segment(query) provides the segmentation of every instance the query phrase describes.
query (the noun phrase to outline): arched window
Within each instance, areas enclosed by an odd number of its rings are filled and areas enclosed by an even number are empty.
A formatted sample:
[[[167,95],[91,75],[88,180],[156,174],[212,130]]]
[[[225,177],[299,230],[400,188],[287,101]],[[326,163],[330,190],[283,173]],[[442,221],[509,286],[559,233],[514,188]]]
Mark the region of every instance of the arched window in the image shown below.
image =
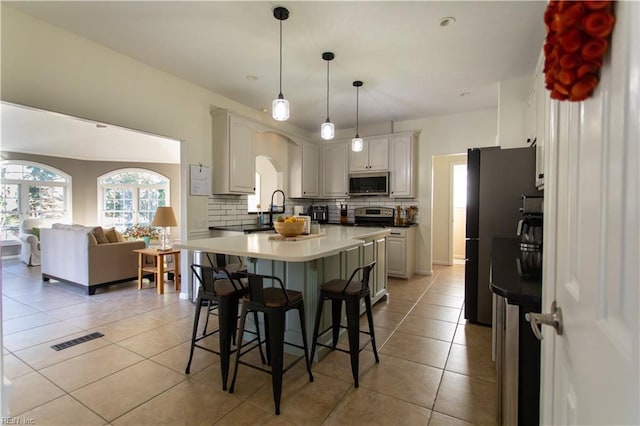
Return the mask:
[[[71,220],[71,177],[61,171],[43,164],[32,162],[13,160],[5,160],[1,162],[0,203],[0,229],[1,233],[0,240],[16,240],[21,220],[27,218],[56,219],[63,221]]]
[[[101,220],[101,225],[109,227],[114,226],[121,231],[135,224],[147,225],[151,223],[157,207],[170,205],[170,179],[154,171],[143,169],[121,169],[109,173],[98,178],[99,194],[99,213]]]

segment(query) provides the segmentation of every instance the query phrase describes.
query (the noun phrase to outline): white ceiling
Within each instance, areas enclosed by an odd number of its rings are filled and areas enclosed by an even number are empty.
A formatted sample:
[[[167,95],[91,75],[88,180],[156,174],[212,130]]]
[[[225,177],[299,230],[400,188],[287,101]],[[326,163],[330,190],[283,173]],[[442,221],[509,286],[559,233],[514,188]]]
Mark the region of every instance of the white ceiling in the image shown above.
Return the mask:
[[[271,14],[275,6],[288,7],[290,18],[283,22],[283,94],[291,103],[290,123],[315,134],[326,117],[326,63],[321,56],[324,51],[334,51],[335,58],[330,65],[330,117],[338,129],[355,128],[355,79],[365,83],[360,90],[360,124],[405,120],[496,107],[499,81],[531,74],[544,38],[543,14],[546,1],[340,1],[246,1],[93,1],[81,2],[35,1],[3,2],[35,17],[51,23],[258,110],[268,108],[278,93],[279,23]],[[455,16],[455,25],[440,27],[440,19]]]

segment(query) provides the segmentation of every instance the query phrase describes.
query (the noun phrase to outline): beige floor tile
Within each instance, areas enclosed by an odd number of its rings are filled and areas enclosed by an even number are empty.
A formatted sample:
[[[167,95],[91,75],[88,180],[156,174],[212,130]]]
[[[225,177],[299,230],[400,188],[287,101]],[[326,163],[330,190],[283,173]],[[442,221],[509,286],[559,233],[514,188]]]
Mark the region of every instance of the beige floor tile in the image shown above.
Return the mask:
[[[2,320],[4,321],[27,316],[32,315],[39,313],[39,311],[33,308],[15,300],[11,298],[3,296],[2,305],[3,308],[2,313]]]
[[[136,426],[151,425],[212,425],[240,404],[241,401],[225,392],[213,390],[195,381],[185,381],[168,390],[113,421],[112,425],[132,425]]]
[[[78,296],[64,292],[57,292],[46,294],[42,293],[33,295],[34,294],[27,294],[16,297],[16,300],[41,311],[46,311],[87,303],[86,296]]]
[[[102,312],[97,312],[77,317],[71,318],[65,321],[71,324],[88,330],[99,330],[100,327],[110,323],[134,316],[138,313],[132,310],[116,305],[110,310]]]
[[[64,322],[48,324],[39,327],[30,329],[9,335],[3,337],[3,345],[14,352],[33,346],[46,342],[55,341],[51,344],[54,344],[69,340],[69,335],[82,332],[83,329]]]
[[[369,426],[408,425],[412,426],[419,425],[427,425],[430,413],[428,409],[366,389],[361,387],[357,389],[352,388],[323,424],[327,426],[358,425]]]
[[[472,426],[473,424],[457,418],[433,411],[430,418],[429,422],[429,426]]]
[[[350,355],[339,351],[330,351],[322,360],[312,365],[312,370],[314,371],[348,383],[353,383],[353,377],[351,369]],[[366,372],[374,367],[375,363],[375,359],[372,352],[362,351],[359,357],[359,368],[360,378]]]
[[[118,342],[125,339],[159,327],[165,324],[164,322],[148,314],[141,314],[135,316],[110,323],[100,327],[100,332],[104,334],[104,338],[112,342]]]
[[[283,375],[283,384],[280,407],[281,411],[280,417],[294,424],[319,425],[324,421],[352,385],[348,383],[318,373],[314,373],[314,381],[310,382],[306,369],[300,368],[293,368]],[[267,384],[260,392],[254,393],[246,402],[255,405],[263,410],[275,413],[275,409],[271,385]]]
[[[439,283],[433,285],[429,290],[430,293],[434,293],[446,295],[456,297],[460,297],[465,298],[465,292],[463,286],[454,285],[446,283],[439,282]]]
[[[11,353],[3,354],[3,369],[2,371],[4,376],[10,380],[13,380],[21,376],[34,372],[35,370]]]
[[[47,313],[36,313],[31,315],[26,316],[10,320],[4,321],[3,320],[2,327],[3,336],[7,336],[22,331],[61,321],[61,320]]]
[[[451,342],[454,336],[456,328],[456,324],[449,322],[409,315],[398,327],[398,331],[436,339]]]
[[[261,409],[245,401],[243,402],[221,420],[214,425],[217,426],[246,426],[265,425],[274,426],[278,425],[287,426],[295,426],[295,423],[293,423],[284,417],[273,414],[273,410],[267,411]]]
[[[491,358],[491,346],[468,346],[453,344],[447,362],[445,369],[447,370],[485,380],[495,382],[496,380],[496,373],[495,364]]]
[[[49,381],[39,373],[35,372],[18,377],[12,381],[11,392],[9,398],[9,414],[12,416],[17,416],[63,395],[64,391]]]
[[[159,353],[176,346],[189,340],[182,329],[173,326],[169,324],[120,341],[117,344],[146,357],[151,357]]]
[[[60,343],[60,338],[53,341],[47,342],[16,352],[16,356],[35,369],[41,369],[94,350],[110,344],[109,342],[102,338],[97,338],[68,348],[63,350],[57,351],[51,348],[52,344]],[[73,334],[65,337],[64,340],[69,340],[87,335],[86,330],[85,332]]]
[[[388,297],[381,300],[374,305],[374,309],[387,310],[403,314],[407,314],[415,304],[415,301],[401,299],[393,297]]]
[[[466,323],[458,325],[454,339],[454,343],[469,346],[478,346],[487,347],[491,350],[492,331],[490,327]]]
[[[184,376],[151,361],[144,361],[139,363],[90,384],[71,393],[72,396],[102,417],[110,421],[121,416],[141,404],[158,395],[171,387],[184,380]]]
[[[427,291],[422,297],[417,304],[429,304],[454,308],[459,309],[462,307],[464,299],[463,297],[456,297]]]
[[[114,308],[112,305],[96,302],[92,300],[87,302],[47,311],[48,314],[61,320],[68,320],[92,314],[113,312]]]
[[[381,353],[403,359],[417,362],[439,368],[444,368],[450,347],[449,343],[438,340],[400,332],[396,332],[390,338],[380,352]]]
[[[426,289],[420,286],[411,285],[407,284],[400,284],[398,285],[389,286],[388,290],[391,297],[395,299],[400,299],[409,301],[414,302],[420,298]]]
[[[271,377],[269,374],[244,365],[240,365],[233,396],[240,400],[245,400],[259,390],[264,388],[268,385],[270,390]],[[191,379],[199,382],[213,389],[223,391],[220,365],[218,361],[217,363],[204,369],[198,373],[191,375]],[[230,387],[233,378],[235,357],[233,359],[230,368],[227,386]]]
[[[385,328],[383,329],[393,330],[397,327],[404,318],[406,314],[399,313],[387,310],[379,310],[373,313],[373,319],[374,327]],[[360,318],[360,325],[361,329],[368,330],[368,323],[366,315],[363,314]],[[345,323],[346,326],[346,320]]]
[[[33,420],[33,425],[68,426],[82,426],[105,425],[107,422],[80,403],[68,395],[64,395],[32,410],[27,411],[21,417]]]
[[[392,357],[381,355],[380,363],[367,370],[360,378],[360,386],[365,388],[427,408],[432,408],[443,371],[437,368]]]
[[[68,392],[72,391],[123,369],[144,360],[144,358],[134,353],[116,345],[110,345],[40,370],[41,373],[58,386]]]
[[[455,323],[457,323],[461,313],[460,309],[428,304],[416,304],[409,314],[411,316],[417,316]]]
[[[445,371],[435,403],[434,410],[475,424],[488,425],[496,425],[496,384],[494,383],[447,371]]]
[[[175,347],[160,353],[150,359],[173,370],[180,373],[184,373],[189,359],[190,347],[190,342],[185,342]],[[190,375],[192,376],[208,367],[219,363],[219,355],[196,347],[194,349],[193,358],[190,367]]]

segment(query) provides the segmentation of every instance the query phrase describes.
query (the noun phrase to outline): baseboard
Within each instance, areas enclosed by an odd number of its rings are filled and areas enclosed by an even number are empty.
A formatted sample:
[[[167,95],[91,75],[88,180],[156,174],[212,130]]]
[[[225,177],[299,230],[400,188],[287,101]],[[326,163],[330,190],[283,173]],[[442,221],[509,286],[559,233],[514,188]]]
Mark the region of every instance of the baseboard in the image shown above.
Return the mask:
[[[433,270],[416,270],[416,275],[424,275],[429,276],[433,275]]]
[[[452,266],[452,265],[453,264],[447,261],[439,261],[435,260],[431,262],[435,265]]]

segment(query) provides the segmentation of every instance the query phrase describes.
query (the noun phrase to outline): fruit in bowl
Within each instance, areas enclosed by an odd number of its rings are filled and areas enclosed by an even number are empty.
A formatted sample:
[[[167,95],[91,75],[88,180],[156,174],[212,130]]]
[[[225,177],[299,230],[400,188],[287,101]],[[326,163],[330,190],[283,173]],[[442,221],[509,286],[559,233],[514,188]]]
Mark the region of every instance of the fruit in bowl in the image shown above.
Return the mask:
[[[300,235],[304,231],[305,220],[302,218],[298,218],[294,216],[286,217],[280,216],[274,223],[274,227],[277,233],[284,237],[294,237]]]

